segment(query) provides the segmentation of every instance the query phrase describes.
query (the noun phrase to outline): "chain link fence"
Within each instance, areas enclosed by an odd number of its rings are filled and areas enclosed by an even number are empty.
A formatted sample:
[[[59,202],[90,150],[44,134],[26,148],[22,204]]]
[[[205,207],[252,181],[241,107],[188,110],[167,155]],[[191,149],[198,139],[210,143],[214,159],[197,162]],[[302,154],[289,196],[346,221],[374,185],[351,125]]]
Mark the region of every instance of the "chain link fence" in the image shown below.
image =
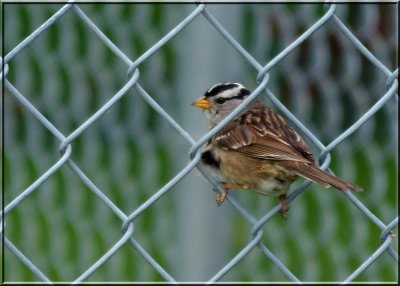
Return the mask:
[[[163,258],[165,254],[157,254],[149,248],[149,243],[140,241],[137,237],[144,229],[136,224],[138,220],[155,205],[163,203],[164,198],[174,192],[176,186],[196,169],[212,184],[207,187],[217,187],[216,181],[199,165],[201,146],[219,131],[256,97],[263,96],[290,121],[316,150],[321,168],[327,169],[331,162],[331,154],[354,133],[361,132],[363,125],[376,116],[384,108],[398,101],[397,90],[398,68],[389,68],[354,35],[345,23],[336,15],[341,3],[318,4],[324,9],[321,16],[297,36],[290,39],[283,49],[277,50],[266,63],[260,63],[228,30],[210,11],[211,4],[192,4],[193,10],[149,48],[143,48],[140,55],[132,60],[118,45],[118,37],[98,27],[84,11],[81,4],[70,2],[59,9],[37,28],[2,56],[3,108],[12,100],[22,107],[19,112],[29,115],[31,121],[38,122],[58,145],[59,158],[49,153],[46,170],[38,172],[34,160],[25,166],[36,170],[28,187],[7,184],[3,194],[2,223],[2,237],[5,251],[9,252],[32,273],[32,281],[51,282],[67,280],[76,283],[87,281],[101,268],[112,263],[112,257],[127,251],[132,247],[141,257],[136,257],[135,264],[141,264],[145,261],[159,274],[155,280],[171,282],[179,281],[173,271],[167,269],[168,262]],[[168,54],[168,44],[190,27],[198,17],[202,19],[237,51],[237,55],[257,73],[253,79],[257,84],[249,98],[222,122],[196,140],[171,115],[168,104],[156,95],[163,87],[152,87],[150,91],[140,84],[143,69],[153,69],[145,66],[156,52],[164,51]],[[323,144],[319,138],[298,119],[274,93],[271,87],[270,78],[277,66],[292,53],[299,50],[317,34],[323,32],[326,25],[334,25],[339,34],[362,55],[376,71],[386,77],[386,84],[379,87],[379,98],[362,112],[356,113],[356,120],[327,144]],[[149,113],[162,118],[163,126],[172,129],[190,145],[189,162],[151,195],[140,199],[141,203],[127,210],[120,207],[121,198],[117,198],[112,192],[119,183],[119,177],[112,182],[105,182],[76,162],[87,152],[103,153],[92,143],[80,148],[76,142],[92,131],[125,97],[139,97],[151,107]],[[128,77],[113,95],[102,99],[102,103],[97,102],[81,103],[91,105],[91,115],[72,126],[66,126],[55,118],[60,117],[64,119],[69,115],[64,113],[46,114],[30,98],[27,94],[34,92],[29,90],[20,91],[17,87],[20,82],[29,80],[29,75],[15,74],[16,84],[8,79],[15,58],[28,49],[37,49],[34,44],[48,33],[54,38],[62,37],[62,30],[52,30],[67,16],[76,18],[111,52],[105,55],[113,66],[117,62],[125,67]],[[122,232],[113,233],[114,239],[89,267],[81,268],[79,275],[58,279],[53,269],[48,274],[39,265],[51,264],[59,258],[54,253],[48,262],[37,258],[46,248],[31,252],[21,243],[18,247],[10,237],[23,237],[23,233],[13,233],[14,224],[29,225],[30,212],[23,212],[10,222],[7,218],[23,207],[25,201],[40,202],[40,197],[33,198],[51,178],[67,168],[81,183],[82,189],[89,190],[101,204],[95,206],[98,212],[111,212],[122,227]],[[239,199],[230,194],[226,199],[251,229],[248,233],[250,240],[236,248],[234,256],[221,267],[214,269],[214,273],[205,281],[212,282],[220,281],[252,253],[254,248],[284,275],[282,280],[300,283],[304,281],[291,268],[280,259],[276,249],[271,248],[263,239],[275,228],[269,228],[279,209],[279,205],[273,206],[259,218]],[[397,270],[398,256],[395,246],[396,238],[393,231],[399,225],[395,208],[387,210],[390,214],[384,220],[369,209],[365,203],[353,193],[343,192],[340,200],[354,206],[362,215],[357,216],[357,220],[368,220],[380,233],[368,236],[376,245],[373,251],[345,276],[340,279],[345,283],[354,281],[386,256],[390,257],[390,265]],[[13,148],[6,143],[3,148],[6,158],[4,164],[4,180],[23,174],[17,169],[7,167],[24,155],[8,152]],[[76,201],[72,189],[70,194],[56,194],[58,203],[53,208],[42,213],[38,210],[41,216],[51,216],[61,204],[71,201],[64,215],[68,216],[74,212]],[[310,182],[304,181],[295,185],[287,199],[290,205],[311,186]],[[39,127],[35,127],[25,135],[19,134],[34,144],[54,144],[39,138],[45,131],[35,132]],[[74,220],[68,228],[75,229],[68,235],[84,238],[88,226],[78,227],[78,222]],[[130,159],[119,157],[119,161],[133,160],[142,161],[156,160],[151,155],[134,153]],[[74,112],[82,114],[80,109],[82,92],[65,87],[77,96]],[[106,148],[117,148],[124,135],[117,131],[112,134],[114,145]],[[7,115],[3,124],[7,135],[18,123],[7,121]],[[27,69],[29,73],[41,69],[34,61]],[[163,220],[161,212],[145,220],[151,224],[154,219]],[[109,222],[99,222],[101,231],[110,232],[106,227]],[[53,78],[42,78],[36,85],[49,81],[51,86]],[[157,243],[167,243],[167,238],[157,237]],[[365,189],[364,193],[381,191],[377,188]],[[86,55],[92,57],[104,56],[86,51]],[[27,239],[26,245],[34,248],[35,242]],[[97,90],[101,89],[102,82],[92,82],[88,85],[99,85]],[[396,191],[397,178],[395,184],[391,185],[390,193]],[[48,239],[57,241],[63,233]],[[395,118],[390,118],[392,126],[397,122]],[[166,246],[159,251],[169,253]],[[3,266],[7,270],[8,255]],[[61,182],[68,186],[68,178]],[[7,14],[7,3],[2,7]],[[8,188],[13,189],[12,195],[8,194]],[[113,168],[113,164],[105,162],[108,167]],[[55,100],[47,97],[43,102]],[[155,19],[160,15],[155,12]],[[4,281],[8,281],[4,273]],[[93,107],[101,104],[100,108]],[[163,221],[167,225],[172,223]]]

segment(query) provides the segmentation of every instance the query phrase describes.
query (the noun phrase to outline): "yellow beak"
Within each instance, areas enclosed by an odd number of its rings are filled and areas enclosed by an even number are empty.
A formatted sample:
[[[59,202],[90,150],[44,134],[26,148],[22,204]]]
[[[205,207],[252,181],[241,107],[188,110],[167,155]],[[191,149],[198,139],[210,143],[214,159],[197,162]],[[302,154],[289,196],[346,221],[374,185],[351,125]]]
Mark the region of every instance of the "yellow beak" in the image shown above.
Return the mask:
[[[204,109],[209,109],[211,106],[208,100],[203,96],[204,97],[202,97],[198,99],[196,100],[198,101],[193,102],[192,105],[193,106]]]

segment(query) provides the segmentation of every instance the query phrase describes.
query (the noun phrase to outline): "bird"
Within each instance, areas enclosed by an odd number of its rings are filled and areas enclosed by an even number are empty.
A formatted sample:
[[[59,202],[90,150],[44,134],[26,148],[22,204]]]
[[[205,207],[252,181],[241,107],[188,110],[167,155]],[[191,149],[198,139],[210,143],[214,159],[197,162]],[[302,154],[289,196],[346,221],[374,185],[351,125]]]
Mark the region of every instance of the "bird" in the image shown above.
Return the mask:
[[[286,121],[281,115],[262,102],[257,96],[248,106],[203,145],[201,151],[201,162],[206,168],[217,180],[223,191],[217,193],[216,202],[218,206],[224,202],[228,192],[232,189],[253,191],[262,195],[278,197],[280,205],[279,214],[285,219],[288,209],[286,198],[289,186],[301,176],[326,188],[333,187],[341,191],[354,191],[359,192],[364,190],[359,186],[346,181],[326,171],[319,168],[306,142]],[[209,88],[202,97],[198,98],[192,105],[203,110],[208,121],[210,130],[225,118],[251,94],[250,90],[240,83],[225,82],[216,84]]]

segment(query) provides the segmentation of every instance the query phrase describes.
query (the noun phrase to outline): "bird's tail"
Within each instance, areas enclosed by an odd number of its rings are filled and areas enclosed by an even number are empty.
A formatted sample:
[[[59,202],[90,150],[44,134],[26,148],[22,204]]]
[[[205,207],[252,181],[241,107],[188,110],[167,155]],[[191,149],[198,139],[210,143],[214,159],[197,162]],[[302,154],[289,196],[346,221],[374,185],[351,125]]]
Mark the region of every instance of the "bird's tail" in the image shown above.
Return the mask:
[[[345,181],[321,169],[316,166],[309,164],[289,164],[288,168],[300,175],[327,188],[331,186],[339,190],[344,191],[350,190],[351,191],[355,191],[359,192],[364,190],[360,186]]]

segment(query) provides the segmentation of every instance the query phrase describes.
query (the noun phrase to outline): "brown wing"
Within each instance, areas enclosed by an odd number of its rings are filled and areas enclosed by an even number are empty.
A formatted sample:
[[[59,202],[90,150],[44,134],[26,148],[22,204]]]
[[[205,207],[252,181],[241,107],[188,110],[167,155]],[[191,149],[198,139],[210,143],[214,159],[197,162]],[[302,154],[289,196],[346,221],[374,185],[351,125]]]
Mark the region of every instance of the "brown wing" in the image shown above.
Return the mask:
[[[227,125],[213,140],[222,148],[235,150],[248,156],[255,158],[274,160],[279,160],[281,165],[312,181],[320,184],[325,187],[332,186],[340,190],[345,190],[362,191],[362,188],[354,184],[345,181],[317,167],[312,154],[303,139],[286,123],[282,117],[267,107],[266,108],[254,109],[248,111]]]
[[[252,157],[264,159],[277,160],[291,160],[301,162],[314,164],[314,159],[303,139],[287,124],[283,118],[268,107],[263,107],[250,110],[240,116],[226,126],[214,139],[221,148],[232,149]]]

